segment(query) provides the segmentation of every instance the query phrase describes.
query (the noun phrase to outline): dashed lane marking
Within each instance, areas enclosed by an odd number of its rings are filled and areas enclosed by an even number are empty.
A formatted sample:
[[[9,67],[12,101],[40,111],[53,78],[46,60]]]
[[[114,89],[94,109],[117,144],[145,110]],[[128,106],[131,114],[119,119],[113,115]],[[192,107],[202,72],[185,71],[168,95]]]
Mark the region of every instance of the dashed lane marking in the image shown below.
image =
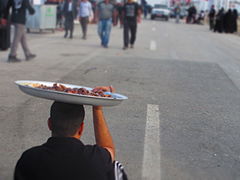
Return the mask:
[[[150,42],[150,49],[151,51],[155,51],[157,48],[157,46],[156,41],[152,40]]]
[[[145,180],[161,180],[161,170],[160,159],[161,161],[160,152],[160,121],[159,116],[160,114],[158,105],[148,104],[147,107],[147,118],[145,131],[144,148],[143,162],[142,171],[142,179]]]

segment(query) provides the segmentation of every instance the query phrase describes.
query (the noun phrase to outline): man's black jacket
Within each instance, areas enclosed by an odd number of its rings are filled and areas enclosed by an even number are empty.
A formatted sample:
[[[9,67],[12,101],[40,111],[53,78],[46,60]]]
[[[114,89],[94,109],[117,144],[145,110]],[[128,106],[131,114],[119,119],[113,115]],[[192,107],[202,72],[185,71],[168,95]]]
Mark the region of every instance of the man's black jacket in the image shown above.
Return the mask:
[[[22,0],[22,5],[18,10],[15,6],[14,0],[9,0],[7,4],[7,6],[5,10],[4,17],[6,19],[7,19],[9,14],[9,10],[12,6],[12,18],[11,16],[12,23],[23,24],[27,23],[26,22],[26,10],[28,10],[30,14],[34,14],[35,12],[34,8],[31,5],[29,1],[30,0]]]

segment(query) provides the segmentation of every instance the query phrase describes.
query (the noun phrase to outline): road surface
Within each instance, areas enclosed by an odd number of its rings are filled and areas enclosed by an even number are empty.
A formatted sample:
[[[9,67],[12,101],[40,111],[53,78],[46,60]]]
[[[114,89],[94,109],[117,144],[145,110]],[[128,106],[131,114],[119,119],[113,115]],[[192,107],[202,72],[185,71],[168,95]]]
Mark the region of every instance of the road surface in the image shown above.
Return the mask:
[[[112,29],[110,45],[108,49],[103,49],[98,38],[96,25],[90,25],[88,40],[82,40],[79,25],[75,29],[75,35],[73,40],[63,38],[63,32],[52,33],[46,32],[42,34],[34,33],[28,35],[31,50],[38,55],[34,61],[12,64],[6,63],[7,52],[1,52],[0,57],[0,160],[0,179],[11,180],[15,164],[22,152],[28,148],[44,143],[50,135],[47,125],[51,101],[32,97],[24,94],[14,84],[14,80],[39,80],[63,82],[93,87],[97,85],[113,85],[118,92],[130,97],[119,106],[104,108],[106,118],[117,148],[117,159],[123,163],[130,179],[135,180],[234,180],[240,179],[240,83],[240,58],[239,53],[240,39],[237,35],[209,33],[207,26],[179,24],[168,22],[144,20],[138,27],[137,41],[134,49],[122,50],[122,29],[116,27]],[[82,139],[86,144],[94,143],[91,108],[86,106],[85,130]],[[19,57],[23,57],[21,48],[19,48]]]

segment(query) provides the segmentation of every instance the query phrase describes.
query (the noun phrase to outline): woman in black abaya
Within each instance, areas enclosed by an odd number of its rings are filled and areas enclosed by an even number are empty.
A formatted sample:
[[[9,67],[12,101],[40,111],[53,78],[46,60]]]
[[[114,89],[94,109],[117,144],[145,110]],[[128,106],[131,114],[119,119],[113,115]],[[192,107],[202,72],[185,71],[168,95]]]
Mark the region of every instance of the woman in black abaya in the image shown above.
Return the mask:
[[[215,27],[214,28],[214,32],[217,32],[222,33],[223,32],[224,18],[224,9],[222,9],[224,8],[220,9],[216,17]]]
[[[237,31],[238,25],[237,26],[238,17],[238,13],[236,9],[234,9],[233,12],[233,32],[237,32],[238,30]]]

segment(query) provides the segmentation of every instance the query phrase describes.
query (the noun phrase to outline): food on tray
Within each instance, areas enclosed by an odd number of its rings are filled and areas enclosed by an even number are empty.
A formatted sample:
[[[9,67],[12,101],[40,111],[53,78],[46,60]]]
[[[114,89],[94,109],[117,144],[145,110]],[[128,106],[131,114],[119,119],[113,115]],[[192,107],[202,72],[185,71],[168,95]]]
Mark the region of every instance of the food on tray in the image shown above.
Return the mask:
[[[106,97],[111,97],[113,96],[109,94],[105,94],[106,91],[101,90],[97,89],[99,90],[92,89],[94,90],[88,90],[85,88],[70,88],[63,85],[59,83],[54,83],[53,86],[47,86],[42,84],[32,83],[28,83],[30,84],[25,84],[31,87],[45,89],[50,90],[63,92],[75,94],[85,95],[89,96]]]

